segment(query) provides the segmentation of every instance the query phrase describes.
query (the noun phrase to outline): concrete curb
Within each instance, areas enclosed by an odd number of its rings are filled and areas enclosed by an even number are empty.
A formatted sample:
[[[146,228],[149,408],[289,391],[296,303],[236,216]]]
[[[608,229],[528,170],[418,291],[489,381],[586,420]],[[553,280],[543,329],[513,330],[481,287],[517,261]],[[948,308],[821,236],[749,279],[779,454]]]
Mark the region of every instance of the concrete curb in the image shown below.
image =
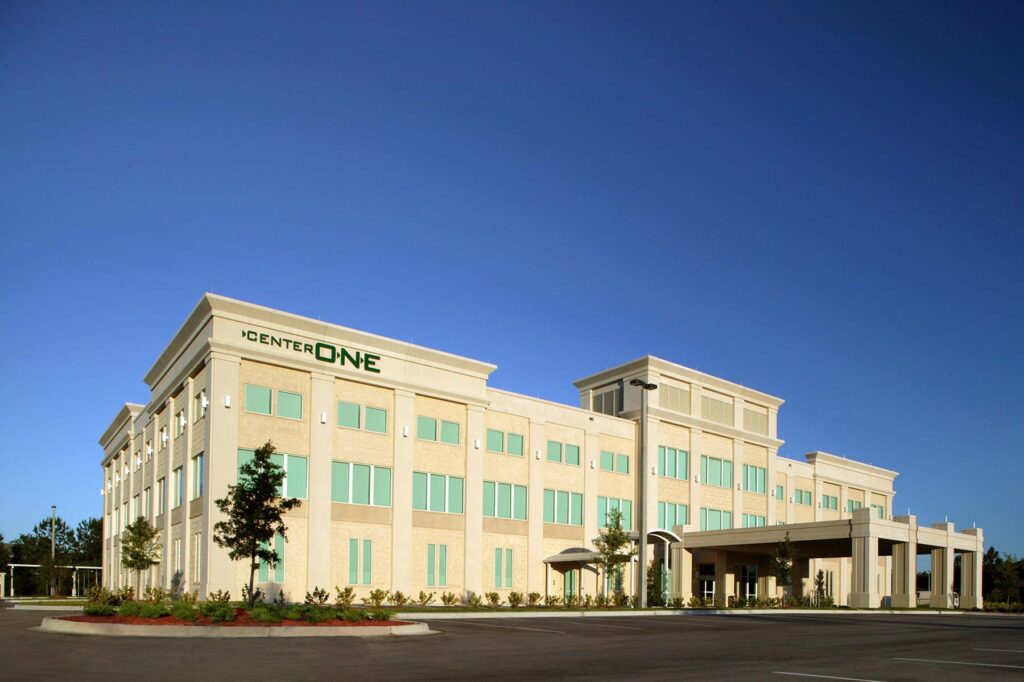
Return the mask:
[[[583,611],[571,610],[546,612],[534,611],[515,611],[457,612],[401,612],[394,614],[394,618],[406,620],[491,619],[511,619],[587,617],[662,617],[677,616],[688,617],[754,615],[816,615],[820,616],[841,615],[952,615],[962,616],[970,615],[969,612],[953,610],[926,611],[878,609],[874,610],[826,609],[696,609],[673,610],[668,609],[653,611],[610,611],[594,610]],[[985,615],[980,612],[976,615]]]
[[[15,604],[11,607],[16,610],[28,610],[51,611],[82,611],[82,605],[70,605],[66,606],[46,605]]]
[[[233,626],[135,625],[111,623],[75,622],[47,616],[35,630],[52,633],[103,636],[132,637],[217,638],[304,637],[362,637],[407,636],[437,634],[424,623],[388,626],[319,627],[313,626]]]

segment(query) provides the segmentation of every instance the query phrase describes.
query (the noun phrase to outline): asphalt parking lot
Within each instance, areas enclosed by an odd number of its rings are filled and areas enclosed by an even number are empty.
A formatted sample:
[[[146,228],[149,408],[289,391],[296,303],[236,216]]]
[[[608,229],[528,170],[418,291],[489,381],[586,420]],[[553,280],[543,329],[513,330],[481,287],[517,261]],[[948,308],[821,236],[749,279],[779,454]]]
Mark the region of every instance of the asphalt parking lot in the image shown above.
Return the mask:
[[[658,617],[545,618],[429,621],[439,634],[421,637],[358,639],[345,638],[204,640],[109,638],[47,634],[29,629],[51,613],[0,609],[0,677],[12,680],[127,680],[219,680],[444,679],[583,678],[716,679],[976,680],[1024,679],[1024,618],[982,615],[784,614]]]

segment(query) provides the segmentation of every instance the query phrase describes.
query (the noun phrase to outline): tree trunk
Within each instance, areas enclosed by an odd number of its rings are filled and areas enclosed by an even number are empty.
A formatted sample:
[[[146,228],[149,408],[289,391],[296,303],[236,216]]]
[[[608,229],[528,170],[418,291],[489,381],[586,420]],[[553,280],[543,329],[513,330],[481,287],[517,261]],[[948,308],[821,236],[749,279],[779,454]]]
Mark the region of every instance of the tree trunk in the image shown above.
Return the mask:
[[[255,601],[254,588],[254,579],[256,568],[255,555],[252,555],[250,563],[250,570],[248,602],[248,607],[252,609]]]

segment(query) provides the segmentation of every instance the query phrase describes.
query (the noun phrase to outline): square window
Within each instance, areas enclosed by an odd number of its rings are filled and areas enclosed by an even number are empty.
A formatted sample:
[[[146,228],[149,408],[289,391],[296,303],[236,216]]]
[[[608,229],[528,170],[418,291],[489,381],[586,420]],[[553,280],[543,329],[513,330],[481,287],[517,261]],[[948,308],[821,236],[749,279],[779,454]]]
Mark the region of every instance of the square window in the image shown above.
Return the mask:
[[[556,462],[560,463],[562,460],[562,446],[561,442],[549,441],[547,443],[547,461]]]
[[[488,429],[486,438],[487,450],[496,453],[504,453],[504,432],[495,430]]]
[[[245,384],[245,410],[253,413],[267,415],[271,414],[271,388]]]
[[[365,427],[366,431],[377,433],[387,433],[387,410],[368,406],[364,408],[365,418]]]
[[[360,406],[356,404],[340,401],[338,403],[338,426],[356,429],[360,429]]]
[[[617,473],[629,474],[629,456],[621,453],[616,455],[616,465],[615,469]]]
[[[600,469],[606,471],[614,471],[614,453],[607,451],[601,451],[600,456]]]
[[[524,440],[521,434],[507,433],[507,454],[511,455],[522,456],[524,452]]]
[[[293,419],[302,419],[302,396],[303,395],[279,390],[277,393],[277,416]]]
[[[570,465],[579,466],[580,462],[580,451],[579,446],[567,443],[564,447],[565,449],[565,463]]]
[[[419,416],[417,419],[417,438],[422,440],[433,441],[437,441],[437,420],[432,418]]]
[[[441,423],[441,442],[452,445],[460,445],[460,426],[458,423],[443,421]]]

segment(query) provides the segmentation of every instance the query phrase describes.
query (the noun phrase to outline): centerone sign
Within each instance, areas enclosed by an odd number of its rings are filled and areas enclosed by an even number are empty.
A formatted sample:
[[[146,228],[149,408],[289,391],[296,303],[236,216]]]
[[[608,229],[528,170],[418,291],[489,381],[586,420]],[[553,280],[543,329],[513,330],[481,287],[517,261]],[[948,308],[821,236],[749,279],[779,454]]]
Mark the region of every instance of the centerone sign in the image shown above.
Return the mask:
[[[351,351],[343,347],[324,342],[310,343],[250,330],[242,329],[242,337],[247,341],[294,351],[298,353],[312,355],[316,360],[330,364],[350,365],[358,369],[373,373],[380,373],[380,369],[375,364],[381,360],[379,355],[358,351]]]

